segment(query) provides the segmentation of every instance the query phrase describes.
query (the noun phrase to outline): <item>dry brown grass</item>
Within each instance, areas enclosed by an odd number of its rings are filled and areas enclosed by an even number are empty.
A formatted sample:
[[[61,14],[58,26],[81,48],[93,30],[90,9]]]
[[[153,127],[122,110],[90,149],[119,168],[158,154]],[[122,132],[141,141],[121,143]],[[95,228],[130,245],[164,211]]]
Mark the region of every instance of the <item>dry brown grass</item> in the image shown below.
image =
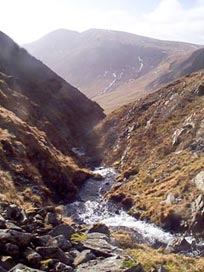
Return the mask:
[[[204,262],[204,258],[191,258],[176,254],[166,254],[162,248],[156,250],[149,247],[145,245],[135,243],[131,233],[122,231],[112,233],[113,238],[115,239],[117,244],[125,250],[136,262],[140,262],[143,266],[146,271],[151,271],[154,267],[158,267],[159,265],[163,265],[170,272],[203,272]]]

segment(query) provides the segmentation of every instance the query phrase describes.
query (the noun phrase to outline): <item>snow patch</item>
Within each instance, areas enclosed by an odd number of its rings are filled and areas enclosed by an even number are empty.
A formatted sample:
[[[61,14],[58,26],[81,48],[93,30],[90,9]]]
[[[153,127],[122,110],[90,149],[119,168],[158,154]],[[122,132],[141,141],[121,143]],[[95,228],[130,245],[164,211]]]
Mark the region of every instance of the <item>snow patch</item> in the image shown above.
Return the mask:
[[[144,66],[143,60],[139,55],[138,58],[140,65],[138,72],[141,72]]]

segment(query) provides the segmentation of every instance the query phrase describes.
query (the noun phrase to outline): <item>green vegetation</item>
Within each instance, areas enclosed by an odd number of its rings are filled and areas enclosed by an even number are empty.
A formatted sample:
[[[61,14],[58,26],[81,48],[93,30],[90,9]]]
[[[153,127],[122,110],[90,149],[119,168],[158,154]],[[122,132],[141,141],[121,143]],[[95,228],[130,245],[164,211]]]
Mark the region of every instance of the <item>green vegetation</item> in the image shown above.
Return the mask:
[[[74,233],[71,237],[71,241],[74,242],[81,242],[85,240],[86,240],[87,236],[85,233]]]

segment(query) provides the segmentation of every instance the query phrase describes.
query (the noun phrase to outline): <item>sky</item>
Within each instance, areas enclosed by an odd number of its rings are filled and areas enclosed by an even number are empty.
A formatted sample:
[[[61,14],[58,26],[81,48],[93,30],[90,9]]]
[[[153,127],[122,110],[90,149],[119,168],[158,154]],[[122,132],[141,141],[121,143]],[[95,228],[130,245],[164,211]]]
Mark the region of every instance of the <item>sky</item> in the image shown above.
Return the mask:
[[[155,38],[167,40],[173,40],[189,42],[193,43],[204,44],[204,0],[0,0],[1,11],[0,20],[0,30],[4,32],[20,44],[31,42],[41,37],[50,32],[60,28],[75,30],[81,32],[91,28],[98,28],[124,31]]]

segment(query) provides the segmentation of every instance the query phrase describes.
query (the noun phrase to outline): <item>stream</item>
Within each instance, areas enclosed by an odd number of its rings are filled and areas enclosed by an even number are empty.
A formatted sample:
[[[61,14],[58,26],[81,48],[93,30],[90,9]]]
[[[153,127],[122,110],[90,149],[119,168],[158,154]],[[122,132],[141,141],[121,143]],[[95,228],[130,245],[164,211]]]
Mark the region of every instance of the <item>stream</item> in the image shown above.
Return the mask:
[[[86,181],[81,188],[76,201],[70,204],[66,205],[65,214],[66,216],[70,216],[74,222],[79,223],[83,223],[89,225],[96,223],[103,223],[107,225],[111,230],[125,230],[131,232],[132,235],[135,242],[140,243],[144,243],[148,245],[156,248],[160,246],[165,246],[177,236],[163,230],[157,226],[140,220],[138,220],[131,216],[121,207],[114,203],[105,201],[103,197],[105,193],[109,191],[115,181],[115,177],[116,173],[113,168],[101,168],[96,168],[93,172],[100,175],[104,178],[99,180],[91,178]],[[197,250],[193,252],[188,252],[187,256],[188,255],[193,256],[199,256],[199,250]],[[194,239],[193,237],[185,237],[190,244]]]

